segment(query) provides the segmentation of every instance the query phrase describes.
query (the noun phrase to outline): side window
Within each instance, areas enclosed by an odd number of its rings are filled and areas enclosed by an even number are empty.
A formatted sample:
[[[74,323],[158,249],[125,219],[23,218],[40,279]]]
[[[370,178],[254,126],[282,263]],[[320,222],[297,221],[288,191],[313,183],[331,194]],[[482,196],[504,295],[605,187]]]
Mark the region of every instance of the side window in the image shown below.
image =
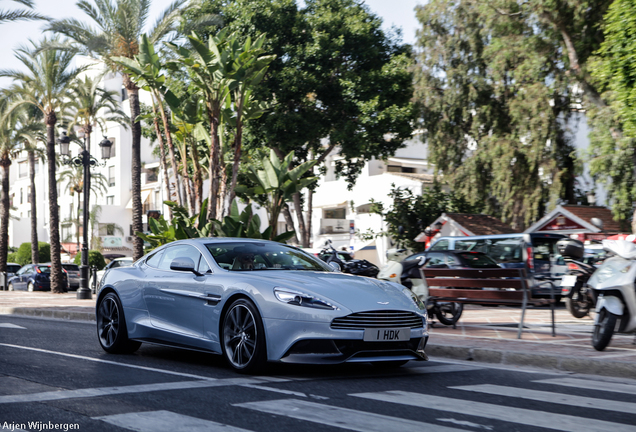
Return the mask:
[[[170,270],[170,265],[175,258],[180,257],[186,257],[191,258],[195,265],[200,261],[201,255],[199,251],[192,246],[188,245],[180,245],[166,248],[158,268],[164,270]]]
[[[158,267],[161,260],[161,258],[164,252],[163,248],[162,250],[159,251],[153,254],[146,260],[146,264],[151,267],[157,268]]]
[[[444,265],[445,263],[445,258],[443,254],[433,253],[429,253],[431,254],[428,254],[429,261],[427,262],[426,267],[428,267],[436,265]]]
[[[198,272],[201,273],[205,273],[209,271],[210,269],[210,267],[204,257],[201,254],[198,267]]]
[[[449,241],[447,240],[440,240],[431,246],[430,250],[448,250],[449,248]]]
[[[456,257],[453,255],[450,254],[446,255],[446,263],[449,265],[459,265],[460,263]]]

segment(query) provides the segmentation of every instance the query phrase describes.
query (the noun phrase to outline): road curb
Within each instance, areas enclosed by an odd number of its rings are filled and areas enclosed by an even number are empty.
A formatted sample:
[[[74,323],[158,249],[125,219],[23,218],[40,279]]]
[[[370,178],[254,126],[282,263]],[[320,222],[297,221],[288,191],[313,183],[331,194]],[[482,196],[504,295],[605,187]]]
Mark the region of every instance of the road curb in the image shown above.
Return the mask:
[[[21,307],[5,307],[0,309],[0,315],[10,315],[28,317],[55,319],[71,321],[96,321],[95,314],[94,312],[71,311],[62,309],[51,308],[51,309]]]
[[[628,362],[589,359],[576,357],[542,353],[538,354],[516,351],[508,351],[478,347],[473,347],[446,345],[438,345],[429,343],[426,347],[426,353],[431,357],[438,357],[495,364],[533,367],[545,369],[550,369],[573,373],[598,375],[632,379],[636,378],[636,363]]]

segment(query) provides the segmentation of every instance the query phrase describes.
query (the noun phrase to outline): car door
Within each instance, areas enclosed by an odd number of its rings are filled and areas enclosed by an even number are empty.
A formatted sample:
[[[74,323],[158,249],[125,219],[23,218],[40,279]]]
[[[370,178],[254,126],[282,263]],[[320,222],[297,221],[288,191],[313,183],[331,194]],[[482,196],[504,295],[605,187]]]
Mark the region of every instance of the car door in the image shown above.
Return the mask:
[[[203,315],[205,311],[206,299],[206,274],[199,276],[189,271],[177,271],[169,269],[173,259],[186,257],[192,259],[195,264],[195,268],[199,268],[202,256],[198,249],[190,245],[174,245],[164,250],[155,267],[152,267],[154,257],[150,257],[147,261],[144,270],[146,274],[143,295],[149,314],[152,325],[157,328],[170,332],[198,338],[203,337]]]
[[[14,289],[18,290],[25,289],[26,285],[26,281],[25,274],[27,274],[28,270],[31,269],[32,271],[32,266],[24,266],[16,273],[16,277],[14,278],[12,282]]]

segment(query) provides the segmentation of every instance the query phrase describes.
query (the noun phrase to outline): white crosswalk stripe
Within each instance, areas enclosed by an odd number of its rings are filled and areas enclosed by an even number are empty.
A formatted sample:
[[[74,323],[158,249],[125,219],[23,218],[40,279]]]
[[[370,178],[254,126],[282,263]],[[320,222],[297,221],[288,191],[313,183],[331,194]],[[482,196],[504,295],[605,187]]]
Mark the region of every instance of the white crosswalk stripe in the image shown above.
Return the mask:
[[[623,432],[634,432],[634,426],[630,425],[568,415],[547,412],[458,399],[401,391],[388,391],[386,392],[350,394],[354,396],[374,400],[413,406],[421,408],[450,412],[538,427],[569,432],[575,430],[579,432],[595,432],[602,431]]]
[[[409,432],[427,430],[434,430],[438,432],[457,432],[462,430],[438,425],[393,417],[311,402],[303,400],[289,399],[276,400],[235,404],[233,406],[251,409],[270,414],[274,414],[340,428],[362,432]]]
[[[549,379],[532,381],[536,383],[548,384],[585,389],[589,389],[601,391],[621,393],[632,394],[636,394],[636,385],[625,384],[602,381],[572,378],[558,378],[554,379]]]
[[[116,426],[140,432],[251,432],[247,430],[223,424],[162,410],[162,411],[139,412],[98,417],[94,417],[94,419],[103,421]]]
[[[631,414],[636,413],[636,403],[633,403],[586,397],[528,389],[486,384],[481,385],[461,386],[448,387],[449,388],[495,395],[520,398],[544,402],[596,409],[612,411]]]

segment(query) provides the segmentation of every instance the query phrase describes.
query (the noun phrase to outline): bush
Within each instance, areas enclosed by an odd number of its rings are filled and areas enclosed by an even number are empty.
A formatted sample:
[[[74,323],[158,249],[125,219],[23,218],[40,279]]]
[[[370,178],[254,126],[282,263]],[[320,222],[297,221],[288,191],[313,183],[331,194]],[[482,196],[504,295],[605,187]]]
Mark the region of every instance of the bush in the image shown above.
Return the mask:
[[[22,243],[14,255],[15,263],[22,265],[32,263],[31,254],[31,243]],[[38,250],[39,262],[42,263],[50,262],[50,244],[43,242],[38,242]]]
[[[101,252],[96,250],[89,250],[88,261],[89,267],[96,266],[98,271],[102,269],[106,266],[105,260]],[[81,250],[76,256],[74,260],[75,264],[81,265]]]

